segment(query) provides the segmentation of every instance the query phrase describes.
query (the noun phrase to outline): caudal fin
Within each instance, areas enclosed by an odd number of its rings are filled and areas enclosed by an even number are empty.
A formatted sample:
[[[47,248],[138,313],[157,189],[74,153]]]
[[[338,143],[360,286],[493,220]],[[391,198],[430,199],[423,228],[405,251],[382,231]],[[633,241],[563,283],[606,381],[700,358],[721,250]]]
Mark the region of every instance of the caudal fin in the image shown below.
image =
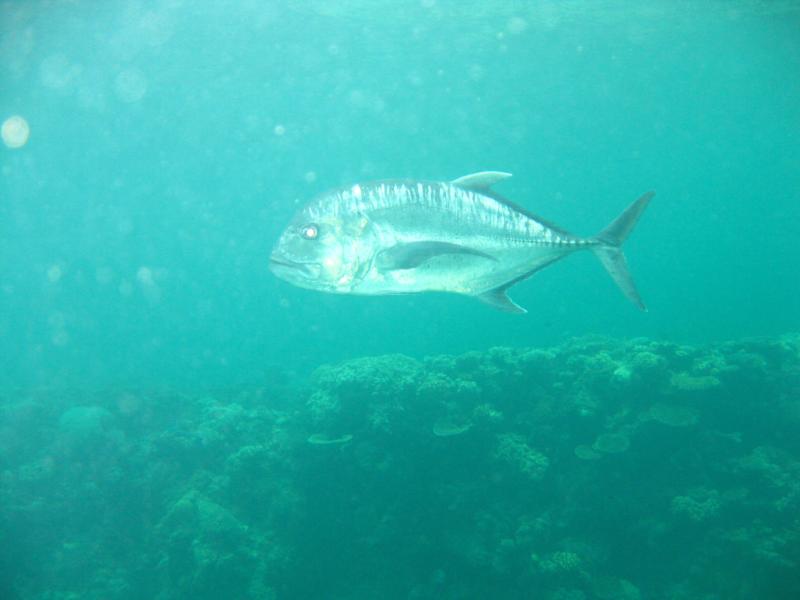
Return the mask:
[[[606,270],[627,298],[631,300],[641,310],[647,310],[639,295],[628,269],[626,260],[622,251],[621,246],[633,229],[644,210],[653,196],[655,192],[647,192],[627,208],[609,225],[592,239],[598,244],[591,248]]]

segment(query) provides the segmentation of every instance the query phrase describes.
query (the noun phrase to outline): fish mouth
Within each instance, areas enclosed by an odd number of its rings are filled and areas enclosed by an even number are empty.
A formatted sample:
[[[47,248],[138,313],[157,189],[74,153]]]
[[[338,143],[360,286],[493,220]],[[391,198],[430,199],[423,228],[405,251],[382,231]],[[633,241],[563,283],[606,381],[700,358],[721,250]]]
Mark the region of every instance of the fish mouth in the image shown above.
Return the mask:
[[[289,272],[309,278],[313,278],[317,276],[320,266],[316,263],[306,263],[291,260],[281,256],[272,255],[269,259],[269,265],[271,270],[277,274]]]

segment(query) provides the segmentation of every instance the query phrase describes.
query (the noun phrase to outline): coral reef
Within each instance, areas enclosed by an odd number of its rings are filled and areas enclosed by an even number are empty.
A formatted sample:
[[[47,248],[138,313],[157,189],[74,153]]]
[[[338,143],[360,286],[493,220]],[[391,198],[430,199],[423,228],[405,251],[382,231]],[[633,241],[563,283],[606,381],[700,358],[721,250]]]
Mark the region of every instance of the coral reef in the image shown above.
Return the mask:
[[[540,598],[544,600],[800,598],[800,336],[774,339],[743,340],[699,347],[644,340],[579,339],[551,349],[496,349],[420,359],[397,355],[363,358],[318,368],[303,385],[194,394],[160,390],[80,393],[48,390],[3,393],[0,397],[0,597],[11,600],[232,598],[237,599],[306,598]]]
[[[495,452],[495,457],[510,464],[531,479],[537,480],[543,477],[549,465],[549,461],[546,456],[529,446],[521,435],[509,433],[498,435],[497,448]]]

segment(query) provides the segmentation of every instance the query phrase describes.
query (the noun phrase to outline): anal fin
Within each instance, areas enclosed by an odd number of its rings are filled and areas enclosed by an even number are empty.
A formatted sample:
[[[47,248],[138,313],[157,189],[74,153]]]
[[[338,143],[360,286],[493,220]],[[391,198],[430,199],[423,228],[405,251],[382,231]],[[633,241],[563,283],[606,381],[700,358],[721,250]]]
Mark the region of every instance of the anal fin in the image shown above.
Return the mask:
[[[479,300],[493,307],[506,312],[517,314],[523,314],[528,311],[509,298],[507,294],[507,287],[503,286],[483,293],[476,296]]]
[[[476,295],[476,298],[489,305],[506,312],[517,314],[524,314],[529,311],[517,304],[507,296],[507,292],[512,286],[521,281],[530,277],[543,268],[567,255],[568,254],[562,254],[553,256],[545,260],[531,269],[493,289],[487,291]]]

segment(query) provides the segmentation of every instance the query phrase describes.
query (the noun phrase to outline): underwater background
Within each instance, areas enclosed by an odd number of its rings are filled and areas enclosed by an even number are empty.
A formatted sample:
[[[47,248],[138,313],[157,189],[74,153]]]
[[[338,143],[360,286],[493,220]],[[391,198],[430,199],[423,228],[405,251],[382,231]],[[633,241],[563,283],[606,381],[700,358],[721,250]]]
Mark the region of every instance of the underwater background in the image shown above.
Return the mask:
[[[371,598],[697,599],[800,598],[800,61],[800,4],[795,1],[536,1],[376,0],[192,1],[0,0],[0,598],[4,599]],[[326,295],[292,287],[268,272],[269,250],[294,213],[315,195],[341,185],[386,178],[449,180],[484,169],[512,172],[497,191],[577,235],[593,235],[648,189],[657,193],[624,249],[649,313],[635,310],[589,253],[572,256],[512,289],[527,316],[505,314],[467,297],[441,294],[371,297]]]

